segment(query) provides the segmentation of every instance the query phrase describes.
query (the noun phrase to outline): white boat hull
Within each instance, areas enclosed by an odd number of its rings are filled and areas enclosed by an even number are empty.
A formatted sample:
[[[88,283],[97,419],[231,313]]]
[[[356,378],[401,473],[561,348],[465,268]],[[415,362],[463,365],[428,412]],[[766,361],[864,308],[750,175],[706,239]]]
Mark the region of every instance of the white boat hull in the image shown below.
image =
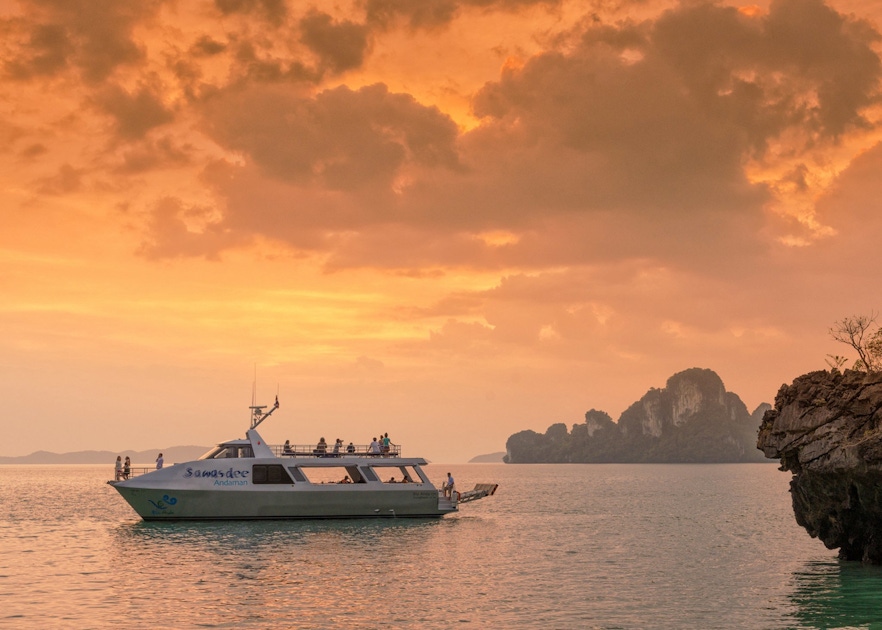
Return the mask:
[[[263,491],[247,491],[177,490],[128,487],[121,484],[114,484],[121,495],[144,520],[262,519],[438,517],[457,510],[452,505],[447,509],[442,509],[437,490],[376,491],[344,488],[326,489],[317,492],[301,491],[288,488]]]
[[[249,480],[248,467],[240,464],[215,466],[209,463],[197,462],[153,472],[123,481],[109,482],[144,520],[195,520],[274,519],[437,517],[457,511],[457,503],[446,500],[433,485],[425,483],[383,483],[378,481],[363,483],[293,483],[258,485]]]

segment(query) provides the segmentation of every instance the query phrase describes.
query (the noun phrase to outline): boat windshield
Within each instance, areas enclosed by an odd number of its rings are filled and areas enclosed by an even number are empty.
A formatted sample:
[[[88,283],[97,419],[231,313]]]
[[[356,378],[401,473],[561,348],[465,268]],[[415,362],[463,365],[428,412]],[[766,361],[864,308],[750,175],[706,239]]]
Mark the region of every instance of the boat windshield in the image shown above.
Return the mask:
[[[201,460],[235,458],[254,458],[252,447],[248,445],[222,444],[217,446],[199,458]]]

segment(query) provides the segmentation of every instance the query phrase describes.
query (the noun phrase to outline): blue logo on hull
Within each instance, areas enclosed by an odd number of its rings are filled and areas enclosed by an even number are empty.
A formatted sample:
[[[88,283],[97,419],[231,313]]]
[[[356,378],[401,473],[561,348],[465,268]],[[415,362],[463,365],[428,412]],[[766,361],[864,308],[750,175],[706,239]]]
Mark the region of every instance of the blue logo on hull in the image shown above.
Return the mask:
[[[155,509],[151,511],[152,515],[158,515],[165,514],[170,515],[175,513],[171,507],[177,503],[177,498],[166,495],[161,496],[163,497],[157,501],[155,501],[148,499],[149,503],[153,505]]]

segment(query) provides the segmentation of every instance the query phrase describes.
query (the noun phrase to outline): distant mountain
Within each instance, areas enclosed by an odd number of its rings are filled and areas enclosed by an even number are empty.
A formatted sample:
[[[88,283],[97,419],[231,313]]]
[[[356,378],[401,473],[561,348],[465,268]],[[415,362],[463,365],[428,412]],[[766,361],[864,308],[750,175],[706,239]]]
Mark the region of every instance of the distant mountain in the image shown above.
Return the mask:
[[[716,373],[709,369],[693,368],[676,374],[669,378],[664,389],[650,389],[641,399],[630,406],[615,423],[606,412],[592,409],[585,414],[585,422],[573,425],[571,433],[563,423],[551,425],[544,435],[528,430],[513,435],[507,440],[505,462],[512,463],[616,462],[621,463],[760,462],[765,460],[756,448],[757,432],[764,413],[771,406],[764,402],[751,414],[737,395],[726,391],[723,382]]]
[[[165,449],[156,449],[144,451],[135,451],[129,450],[116,452],[106,451],[83,451],[64,453],[59,454],[45,451],[38,451],[25,456],[13,457],[0,457],[0,464],[106,464],[113,466],[117,456],[130,457],[133,465],[152,465],[161,451],[166,465],[193,460],[208,451],[210,447],[194,446],[172,446]]]
[[[500,463],[504,461],[505,452],[495,452],[497,453],[486,454],[477,456],[470,459],[468,463]]]

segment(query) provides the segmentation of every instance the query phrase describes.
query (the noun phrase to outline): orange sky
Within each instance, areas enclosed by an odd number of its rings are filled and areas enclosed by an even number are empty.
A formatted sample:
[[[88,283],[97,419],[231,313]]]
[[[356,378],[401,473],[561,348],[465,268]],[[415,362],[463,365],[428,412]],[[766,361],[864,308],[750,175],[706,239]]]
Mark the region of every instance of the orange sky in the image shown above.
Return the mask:
[[[281,408],[263,430],[268,441],[310,443],[321,437],[364,443],[384,431],[410,455],[454,463],[501,449],[514,431],[581,422],[588,408],[603,409],[614,416],[675,372],[692,367],[712,368],[751,410],[801,373],[825,367],[825,354],[844,352],[826,336],[831,323],[847,315],[882,309],[880,263],[882,8],[875,2],[788,0],[757,4],[501,0],[360,0],[350,3],[298,3],[275,0],[126,1],[120,0],[0,0],[0,371],[0,396],[5,438],[0,455],[213,443],[245,432],[255,367],[263,403],[279,392]]]

